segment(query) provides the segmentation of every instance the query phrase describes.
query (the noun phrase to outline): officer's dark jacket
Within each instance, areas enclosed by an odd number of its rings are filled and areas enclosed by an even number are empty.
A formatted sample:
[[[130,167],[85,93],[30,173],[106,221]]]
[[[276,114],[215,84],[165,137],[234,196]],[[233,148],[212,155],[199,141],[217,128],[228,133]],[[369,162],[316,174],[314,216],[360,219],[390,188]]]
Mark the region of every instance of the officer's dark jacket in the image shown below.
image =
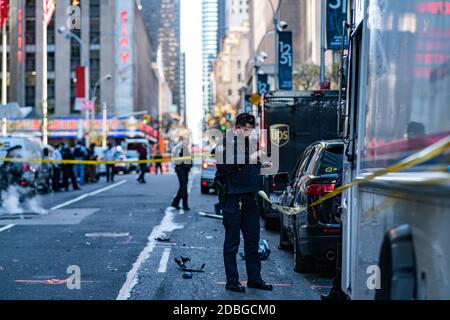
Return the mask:
[[[248,138],[246,139],[245,158],[245,164],[238,164],[237,157],[238,152],[237,143],[237,137],[235,137],[234,152],[234,163],[232,164],[226,163],[227,154],[226,145],[226,139],[223,140],[223,164],[217,164],[217,168],[216,179],[225,182],[227,186],[227,194],[232,195],[250,193],[254,193],[262,190],[262,181],[260,164],[250,164],[249,157],[249,142]],[[233,150],[228,151],[232,152]]]

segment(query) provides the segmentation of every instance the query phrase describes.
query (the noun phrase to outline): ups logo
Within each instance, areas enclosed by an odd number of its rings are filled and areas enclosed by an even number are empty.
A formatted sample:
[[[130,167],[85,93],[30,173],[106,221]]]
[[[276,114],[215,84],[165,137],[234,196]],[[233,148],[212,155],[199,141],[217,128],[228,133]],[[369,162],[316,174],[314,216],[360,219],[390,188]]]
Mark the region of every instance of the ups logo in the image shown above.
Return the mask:
[[[281,147],[285,145],[289,142],[290,136],[290,132],[289,125],[283,124],[278,124],[270,127],[271,143],[279,147]]]

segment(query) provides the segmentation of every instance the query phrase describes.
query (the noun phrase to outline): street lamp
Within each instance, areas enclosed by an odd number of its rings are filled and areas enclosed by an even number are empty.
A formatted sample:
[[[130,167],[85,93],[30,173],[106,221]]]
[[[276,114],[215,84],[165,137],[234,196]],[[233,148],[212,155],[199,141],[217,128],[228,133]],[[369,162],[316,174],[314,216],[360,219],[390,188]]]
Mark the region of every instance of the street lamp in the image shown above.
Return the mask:
[[[80,37],[75,34],[63,26],[57,29],[58,33],[64,35],[67,40],[73,39],[79,43],[81,50],[81,60],[85,69],[85,99],[89,101],[90,95],[90,83],[89,79],[90,75],[90,68],[89,53],[88,49]],[[89,129],[88,127],[90,115],[89,109],[87,109],[85,114],[87,134],[85,140],[86,147],[88,147],[90,142],[89,139]]]
[[[278,8],[275,10],[272,0],[269,0],[270,5],[272,9],[273,16],[274,30],[275,34],[274,39],[275,44],[274,49],[275,49],[274,54],[275,59],[274,60],[274,74],[275,86],[275,90],[278,90],[279,84],[278,73],[279,73],[277,60],[278,61],[278,41],[279,24],[278,15],[281,5],[282,0],[280,0],[278,4]]]
[[[97,98],[97,91],[100,86],[100,85],[102,82],[110,80],[112,78],[111,74],[107,74],[107,75],[100,79],[95,83],[92,98],[92,99],[94,106]]]

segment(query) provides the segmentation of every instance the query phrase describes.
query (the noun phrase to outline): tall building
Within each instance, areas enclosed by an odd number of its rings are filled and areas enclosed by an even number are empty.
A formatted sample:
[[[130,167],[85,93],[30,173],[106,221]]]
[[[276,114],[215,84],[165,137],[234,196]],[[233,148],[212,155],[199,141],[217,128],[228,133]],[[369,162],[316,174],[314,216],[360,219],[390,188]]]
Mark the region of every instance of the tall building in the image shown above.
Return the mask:
[[[222,0],[227,2],[226,9],[226,14],[227,24],[228,28],[235,27],[240,27],[243,23],[249,19],[249,0]]]
[[[218,0],[202,0],[202,50],[203,68],[202,73],[203,81],[202,79],[203,87],[203,109],[204,113],[208,113],[212,112],[213,96],[211,79],[212,63],[216,57],[218,52]]]
[[[91,89],[91,96],[96,93],[98,102],[107,103],[109,115],[120,116],[139,111],[145,111],[157,119],[158,113],[158,87],[157,78],[153,71],[151,58],[153,49],[150,42],[150,38],[135,0],[80,0],[57,0],[56,11],[48,28],[48,100],[50,117],[79,117],[83,114],[75,107],[75,81],[74,67],[85,64],[85,60],[89,58],[90,80],[91,88],[98,84],[96,90]],[[11,53],[8,60],[10,75],[9,101],[15,101],[21,105],[33,108],[32,116],[42,116],[42,78],[43,64],[42,1],[30,0],[11,1],[9,27],[11,32],[9,38]],[[57,31],[61,27],[71,27],[68,23],[67,9],[74,4],[78,4],[80,25],[73,24],[70,31],[82,40],[84,47],[89,49],[84,52],[77,41],[73,39],[69,40]]]
[[[180,58],[181,56],[180,67],[180,109],[181,111],[180,116],[185,124],[187,123],[186,104],[186,53],[182,52]]]
[[[180,71],[181,51],[180,53],[181,36],[180,31],[181,15],[180,0],[139,0],[142,7],[141,12],[150,35],[153,49],[154,47],[153,60],[155,63],[158,59],[157,55],[159,51],[162,55],[162,60],[165,79],[168,83],[173,95],[173,102],[177,109],[176,112],[182,114],[182,101],[185,97],[181,97],[180,77],[181,77]]]
[[[218,45],[217,44],[218,51],[221,51],[222,49],[223,42],[225,37],[228,32],[228,28],[227,9],[227,5],[229,0],[218,0],[218,35],[217,39]]]

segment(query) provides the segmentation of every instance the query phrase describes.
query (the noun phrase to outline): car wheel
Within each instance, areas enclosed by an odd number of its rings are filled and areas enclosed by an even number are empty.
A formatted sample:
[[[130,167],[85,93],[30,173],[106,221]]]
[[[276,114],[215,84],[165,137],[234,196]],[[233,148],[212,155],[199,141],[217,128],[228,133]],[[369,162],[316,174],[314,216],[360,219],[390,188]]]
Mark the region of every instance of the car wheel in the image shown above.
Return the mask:
[[[283,218],[281,212],[280,214],[280,232],[279,243],[278,248],[281,250],[287,250],[292,248],[292,246],[289,240],[287,233],[287,231],[283,224]]]
[[[301,273],[310,273],[314,271],[314,261],[313,257],[305,256],[302,255],[299,249],[299,240],[297,227],[294,221],[294,271]]]
[[[207,187],[201,186],[201,193],[204,194],[209,194],[210,192],[209,188]]]

